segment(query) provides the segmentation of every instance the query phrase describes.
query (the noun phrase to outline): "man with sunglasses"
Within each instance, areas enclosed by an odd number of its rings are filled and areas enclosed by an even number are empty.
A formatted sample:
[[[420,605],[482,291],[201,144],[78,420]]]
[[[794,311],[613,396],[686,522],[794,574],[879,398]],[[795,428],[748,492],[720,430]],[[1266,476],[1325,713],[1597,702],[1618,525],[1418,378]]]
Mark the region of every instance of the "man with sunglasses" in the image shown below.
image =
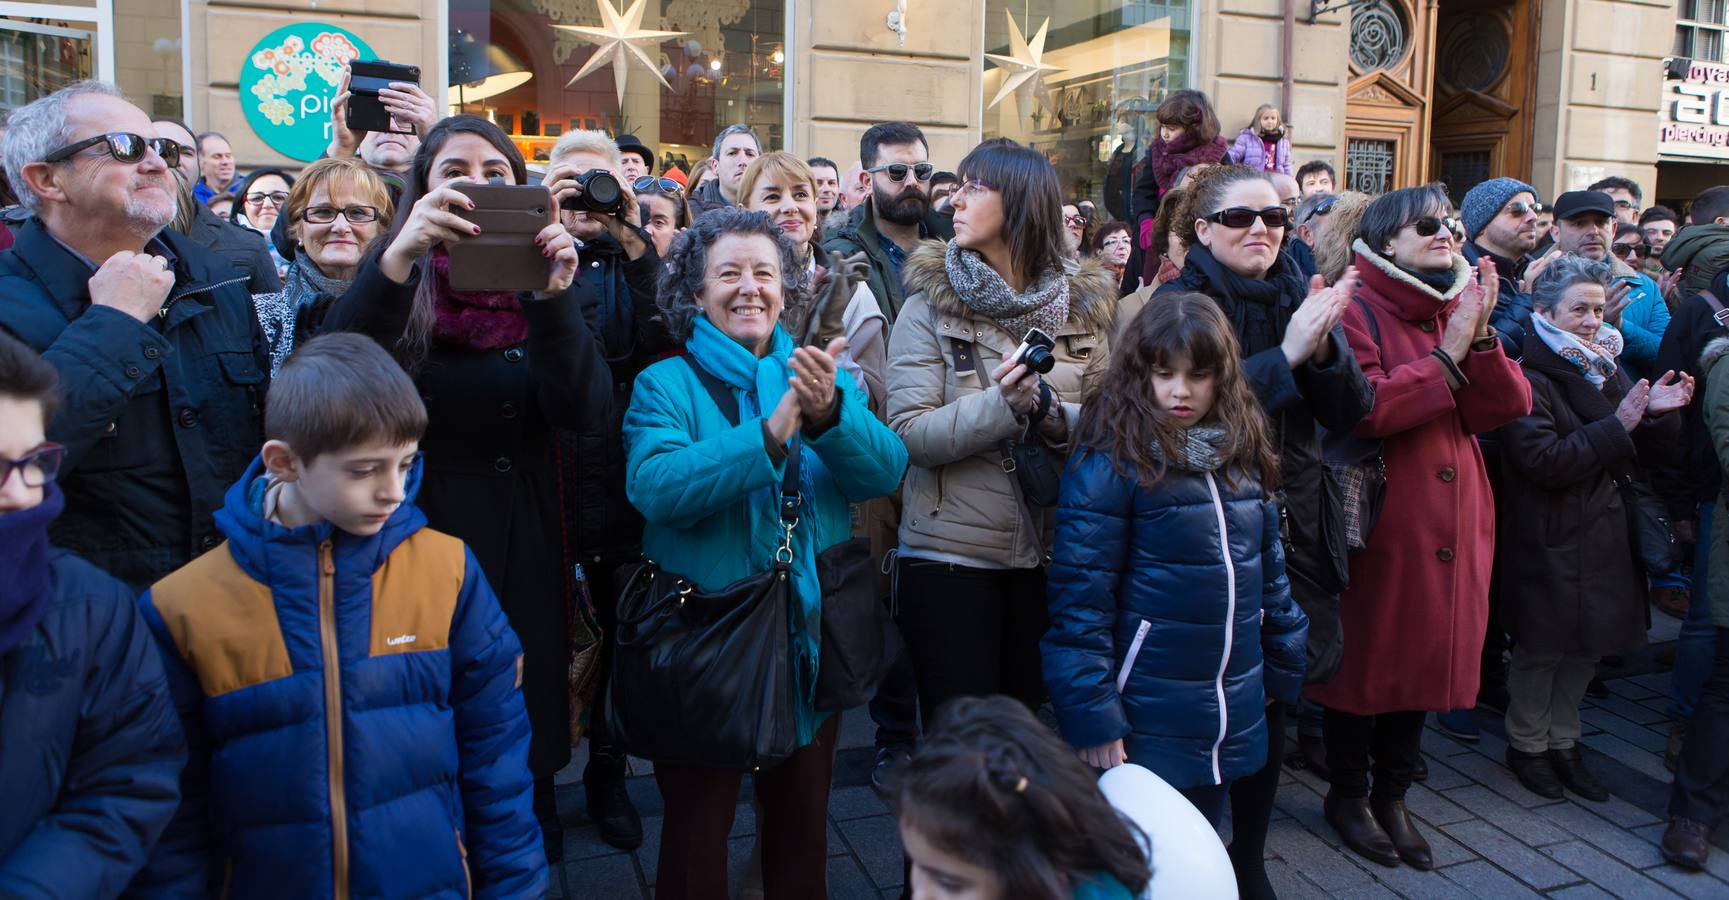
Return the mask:
[[[45,428],[58,399],[55,370],[21,342],[0,333],[0,584],[0,747],[6,748],[0,787],[0,897],[110,897],[118,895],[146,861],[146,853],[170,821],[179,802],[178,777],[187,756],[158,651],[134,603],[137,593],[73,554],[50,546],[50,528],[66,501],[55,481],[65,449],[46,439]]]
[[[282,283],[268,249],[265,238],[250,229],[222,220],[206,203],[196,203],[192,211],[194,216],[184,233],[196,243],[228,261],[236,271],[248,278],[248,291],[253,294],[274,293],[282,290]],[[187,127],[176,119],[159,117],[152,120],[158,137],[178,144],[180,155],[177,177],[190,181],[196,178],[196,160],[195,139]]]
[[[67,448],[60,480],[68,504],[54,531],[56,541],[138,588],[149,584],[221,542],[210,512],[221,507],[227,487],[242,473],[261,443],[261,408],[267,383],[268,351],[243,277],[224,260],[166,227],[176,213],[177,193],[170,168],[179,162],[177,144],[157,137],[149,118],[109,84],[82,81],[11,112],[4,144],[5,169],[32,215],[12,249],[0,254],[0,327],[39,350],[59,371],[65,387],[66,413],[49,428],[49,437]]]
[[[1501,338],[1504,350],[1513,358],[1519,358],[1530,321],[1532,305],[1529,292],[1521,283],[1538,239],[1537,220],[1539,207],[1535,188],[1517,179],[1503,177],[1480,182],[1467,193],[1461,205],[1461,217],[1467,241],[1461,247],[1461,252],[1473,267],[1485,255],[1495,262],[1500,282],[1497,307],[1491,317],[1491,324]]]
[[[1287,241],[1286,250],[1297,264],[1306,280],[1319,271],[1312,248],[1318,237],[1320,220],[1330,213],[1338,198],[1336,194],[1328,192],[1310,193],[1302,199],[1295,208],[1292,223],[1295,227],[1288,230],[1295,233]]]
[[[926,239],[950,240],[954,233],[950,217],[933,211],[929,185],[936,168],[929,161],[928,143],[919,127],[907,122],[891,122],[874,125],[860,138],[860,172],[854,187],[870,192],[863,201],[852,208],[846,222],[823,240],[823,247],[846,258],[863,251],[871,264],[865,280],[892,326],[906,295],[901,280],[901,267],[919,242]]]

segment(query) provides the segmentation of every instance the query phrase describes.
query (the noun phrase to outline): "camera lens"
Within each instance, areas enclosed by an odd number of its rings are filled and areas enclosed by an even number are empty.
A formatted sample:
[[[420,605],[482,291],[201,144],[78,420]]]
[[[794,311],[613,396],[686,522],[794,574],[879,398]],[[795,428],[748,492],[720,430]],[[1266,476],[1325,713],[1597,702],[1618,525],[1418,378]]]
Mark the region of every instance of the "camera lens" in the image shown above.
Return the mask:
[[[584,180],[584,190],[591,206],[597,210],[614,210],[620,205],[622,198],[622,189],[617,179],[607,171],[596,169],[586,174]]]
[[[1035,345],[1028,348],[1021,360],[1030,370],[1042,374],[1048,374],[1054,369],[1055,363],[1054,355],[1050,349],[1042,346]]]

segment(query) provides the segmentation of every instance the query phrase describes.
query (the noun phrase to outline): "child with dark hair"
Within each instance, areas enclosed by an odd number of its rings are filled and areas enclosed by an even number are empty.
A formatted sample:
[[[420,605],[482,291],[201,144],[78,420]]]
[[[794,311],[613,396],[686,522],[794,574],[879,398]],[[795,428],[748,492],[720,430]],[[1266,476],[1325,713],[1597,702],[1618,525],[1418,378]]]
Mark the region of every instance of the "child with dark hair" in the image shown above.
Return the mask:
[[[527,763],[530,729],[522,695],[522,650],[472,552],[458,539],[431,530],[413,500],[421,484],[420,444],[428,414],[414,383],[380,346],[359,334],[331,334],[309,340],[290,357],[274,380],[265,415],[266,444],[215,518],[229,540],[154,585],[140,602],[167,665],[177,707],[191,746],[180,811],[150,860],[148,893],[200,897],[218,886],[233,896],[343,897],[349,895],[519,897],[543,894],[548,880]]]
[[[44,437],[59,394],[56,370],[24,344],[0,330],[0,585],[0,747],[5,747],[0,786],[0,897],[116,897],[145,863],[147,850],[171,819],[179,799],[176,781],[186,754],[160,661],[134,605],[134,591],[79,557],[50,546],[48,529],[65,505],[56,479],[65,450]]]
[[[1188,798],[1218,828],[1233,781],[1260,773],[1268,759],[1268,704],[1297,701],[1306,670],[1307,617],[1291,599],[1275,502],[1278,458],[1266,417],[1244,372],[1238,340],[1218,303],[1202,293],[1157,295],[1114,342],[1108,367],[1083,400],[1073,456],[1062,478],[1049,586],[1051,627],[1042,641],[1045,680],[1064,736],[1097,769],[1130,762],[1147,767]],[[1259,862],[1268,820],[1243,821],[1240,812],[1233,826],[1233,841],[1256,849],[1243,860],[1233,853],[1240,881],[1265,882]]]
[[[1160,129],[1135,174],[1131,218],[1138,233],[1138,246],[1143,252],[1152,246],[1153,222],[1163,195],[1178,184],[1181,171],[1196,165],[1219,163],[1227,157],[1228,147],[1220,132],[1220,124],[1207,96],[1198,90],[1178,90],[1161,102],[1156,114]],[[1138,270],[1145,281],[1152,282],[1158,270],[1157,261],[1143,254],[1144,261],[1138,268],[1132,260],[1129,269]]]
[[[895,778],[892,799],[910,866],[908,887],[914,896],[959,896],[1037,900],[1125,900],[1144,891],[1151,873],[1139,830],[1113,808],[1098,787],[1094,774],[1021,703],[1003,696],[959,698],[946,706],[914,757]]]

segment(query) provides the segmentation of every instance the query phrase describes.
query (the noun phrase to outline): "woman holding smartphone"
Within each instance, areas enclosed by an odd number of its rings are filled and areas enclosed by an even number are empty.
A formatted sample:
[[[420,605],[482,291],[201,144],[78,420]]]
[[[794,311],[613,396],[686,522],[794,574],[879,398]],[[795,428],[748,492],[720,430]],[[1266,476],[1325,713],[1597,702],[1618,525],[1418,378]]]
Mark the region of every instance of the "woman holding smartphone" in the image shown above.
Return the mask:
[[[1045,560],[1049,552],[1053,510],[1028,502],[1019,476],[1005,459],[1009,441],[1042,442],[1059,470],[1087,374],[1105,357],[1116,308],[1115,284],[1097,259],[1067,265],[1057,172],[1041,153],[1006,139],[992,139],[976,147],[958,167],[962,186],[953,194],[955,238],[947,244],[927,242],[915,251],[902,270],[909,295],[889,344],[888,419],[909,449],[896,570],[895,604],[916,674],[922,716],[927,725],[945,702],[957,696],[1004,693],[1035,708],[1043,692],[1038,643],[1046,627]],[[1035,328],[1051,338],[1050,368],[1041,374],[1014,358],[1016,349]]]
[[[522,684],[533,734],[528,765],[535,779],[535,804],[551,859],[557,861],[562,837],[552,799],[552,775],[570,761],[567,678],[567,599],[554,445],[554,429],[581,431],[605,424],[612,380],[599,346],[569,290],[578,264],[573,239],[561,224],[550,224],[533,238],[548,262],[545,286],[534,292],[460,292],[450,289],[450,247],[480,232],[464,215],[476,205],[454,187],[463,183],[526,184],[525,160],[505,134],[486,119],[463,115],[443,119],[427,134],[416,154],[398,214],[378,253],[369,259],[346,294],[331,307],[324,329],[366,333],[392,352],[416,381],[428,408],[429,426],[421,444],[426,467],[418,502],[433,527],[462,539],[471,547],[524,648]]]

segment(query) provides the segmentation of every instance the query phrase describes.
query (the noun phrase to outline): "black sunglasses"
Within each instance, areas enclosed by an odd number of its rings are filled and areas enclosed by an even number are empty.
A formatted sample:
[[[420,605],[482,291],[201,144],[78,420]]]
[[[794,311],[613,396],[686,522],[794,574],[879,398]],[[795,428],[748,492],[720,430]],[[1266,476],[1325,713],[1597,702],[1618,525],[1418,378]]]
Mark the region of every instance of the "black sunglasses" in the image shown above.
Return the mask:
[[[0,456],[0,488],[9,481],[14,470],[18,471],[26,487],[41,487],[56,477],[65,453],[65,448],[57,443],[45,442],[18,459]]]
[[[1514,201],[1506,204],[1505,211],[1517,218],[1522,218],[1529,213],[1542,214],[1548,209],[1542,204],[1533,202],[1529,204],[1523,201]]]
[[[181,155],[181,145],[170,139],[157,137],[147,138],[132,133],[115,132],[95,136],[53,151],[43,158],[43,162],[52,163],[64,160],[90,147],[105,143],[107,152],[117,161],[128,164],[136,163],[143,159],[147,149],[154,149],[170,169],[177,166]]]
[[[1636,255],[1647,258],[1651,252],[1651,244],[1644,242],[1638,243],[1612,243],[1612,250],[1615,255],[1624,259]]]
[[[652,191],[669,194],[682,192],[684,187],[676,181],[667,177],[643,176],[633,181],[633,190],[638,193],[648,192]]]
[[[1320,201],[1313,209],[1313,215],[1318,216],[1328,215],[1339,199],[1337,195],[1331,195]]]
[[[928,182],[935,173],[934,164],[926,162],[910,165],[897,163],[874,166],[866,171],[873,173],[886,172],[891,181],[898,183],[905,181],[909,172],[920,182]]]
[[[1251,227],[1257,217],[1269,228],[1284,228],[1289,224],[1290,214],[1283,206],[1273,206],[1258,210],[1242,207],[1234,207],[1219,211],[1205,217],[1205,221],[1219,224],[1225,227],[1238,229]]]
[[[1462,239],[1463,229],[1458,220],[1451,217],[1442,217],[1429,216],[1416,219],[1411,225],[1421,237],[1432,237],[1444,228],[1456,239]]]

